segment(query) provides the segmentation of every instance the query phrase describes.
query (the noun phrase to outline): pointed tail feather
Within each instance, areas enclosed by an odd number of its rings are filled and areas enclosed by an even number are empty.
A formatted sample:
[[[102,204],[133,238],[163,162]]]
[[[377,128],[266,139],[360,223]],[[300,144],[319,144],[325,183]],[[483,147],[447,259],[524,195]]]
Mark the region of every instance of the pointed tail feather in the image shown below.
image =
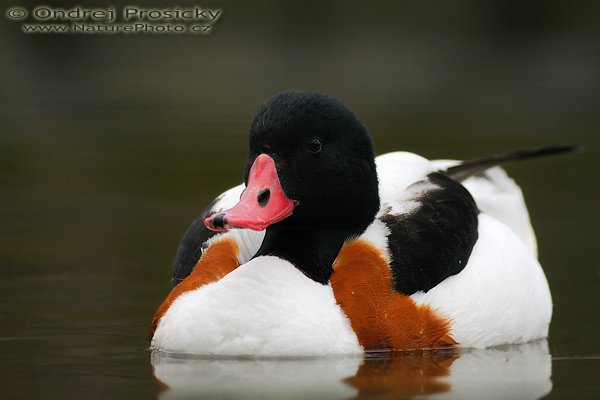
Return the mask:
[[[457,181],[461,182],[472,176],[477,174],[489,168],[505,164],[512,161],[566,153],[577,152],[583,149],[583,145],[554,145],[552,146],[547,146],[520,150],[506,154],[494,155],[482,158],[464,161],[457,165],[450,167],[442,172]]]

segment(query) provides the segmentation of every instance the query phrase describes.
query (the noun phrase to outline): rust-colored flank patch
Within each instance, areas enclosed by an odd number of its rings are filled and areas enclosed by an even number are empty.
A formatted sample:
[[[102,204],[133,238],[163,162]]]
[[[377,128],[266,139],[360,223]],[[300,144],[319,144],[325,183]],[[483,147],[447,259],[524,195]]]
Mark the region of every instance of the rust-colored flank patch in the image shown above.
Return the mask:
[[[194,268],[191,274],[174,288],[172,290],[158,309],[153,318],[150,328],[150,338],[151,340],[160,320],[176,298],[186,292],[194,290],[202,286],[219,280],[237,268],[240,264],[238,260],[239,248],[236,241],[231,238],[224,238],[216,241],[206,250]]]
[[[331,278],[331,283],[336,299],[349,319],[361,345],[367,350],[378,349],[388,349],[404,351],[418,349],[432,349],[455,346],[457,342],[449,335],[450,321],[438,315],[428,305],[419,305],[409,297],[394,290],[392,272],[386,259],[375,246],[361,239],[352,239],[344,245],[333,265],[334,272]]]

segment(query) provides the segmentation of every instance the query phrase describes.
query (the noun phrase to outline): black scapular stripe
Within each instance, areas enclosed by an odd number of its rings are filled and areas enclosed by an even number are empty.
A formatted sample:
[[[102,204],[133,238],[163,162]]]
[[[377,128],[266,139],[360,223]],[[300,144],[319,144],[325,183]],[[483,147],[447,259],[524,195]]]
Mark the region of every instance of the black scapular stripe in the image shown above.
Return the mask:
[[[427,175],[427,181],[438,187],[420,194],[412,200],[419,202],[421,206],[413,212],[396,215],[385,212],[379,219],[386,224],[391,231],[388,239],[388,243],[392,258],[391,267],[393,271],[395,289],[407,295],[420,291],[427,292],[448,277],[460,273],[466,265],[478,237],[478,210],[474,200],[468,191],[459,183],[440,172],[435,172]]]
[[[214,212],[213,208],[215,204],[219,199],[216,199],[202,211],[200,215],[193,221],[183,236],[179,244],[172,266],[171,283],[174,288],[190,274],[200,259],[202,254],[202,247],[206,241],[218,233],[210,230],[205,227],[203,222],[206,217]]]

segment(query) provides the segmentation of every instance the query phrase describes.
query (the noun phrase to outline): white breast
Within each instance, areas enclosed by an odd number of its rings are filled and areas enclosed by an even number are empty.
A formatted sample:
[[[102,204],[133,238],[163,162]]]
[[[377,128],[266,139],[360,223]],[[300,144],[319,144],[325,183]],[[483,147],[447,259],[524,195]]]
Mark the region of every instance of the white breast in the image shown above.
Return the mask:
[[[252,260],[238,268],[220,280],[184,294],[176,299],[159,323],[151,344],[152,348],[173,352],[216,355],[288,356],[363,353],[347,318],[336,301],[330,286],[317,283],[307,277],[290,263],[273,256],[263,256]]]

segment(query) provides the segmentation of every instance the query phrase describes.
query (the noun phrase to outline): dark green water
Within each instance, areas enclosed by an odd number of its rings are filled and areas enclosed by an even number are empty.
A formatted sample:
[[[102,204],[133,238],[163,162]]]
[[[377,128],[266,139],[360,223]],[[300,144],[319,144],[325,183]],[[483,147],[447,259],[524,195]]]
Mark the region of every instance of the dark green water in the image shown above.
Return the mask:
[[[600,14],[596,2],[581,2],[579,6],[462,1],[451,7],[444,2],[377,4],[373,6],[346,6],[341,2],[250,3],[225,1],[211,3],[226,13],[213,35],[207,37],[23,35],[13,21],[0,21],[1,74],[0,109],[0,376],[4,398],[241,398],[400,398],[421,395],[462,398],[600,398],[600,267],[597,254],[599,215],[600,76],[599,29]],[[313,89],[330,93],[348,104],[371,130],[378,154],[394,150],[414,151],[430,158],[468,158],[542,144],[585,143],[585,153],[510,165],[508,170],[524,190],[540,246],[540,258],[552,290],[555,306],[549,341],[523,347],[419,356],[308,360],[188,360],[147,353],[147,329],[151,316],[168,291],[171,261],[183,230],[212,197],[241,180],[249,121],[262,101],[287,87]],[[156,377],[175,389],[163,392]]]

